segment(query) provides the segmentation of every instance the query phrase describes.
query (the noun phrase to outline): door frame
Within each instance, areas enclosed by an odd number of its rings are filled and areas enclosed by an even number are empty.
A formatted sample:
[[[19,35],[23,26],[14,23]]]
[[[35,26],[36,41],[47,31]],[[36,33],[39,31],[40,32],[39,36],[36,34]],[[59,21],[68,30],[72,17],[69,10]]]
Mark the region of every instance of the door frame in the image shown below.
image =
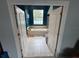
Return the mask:
[[[59,6],[63,6],[63,11],[61,25],[59,33],[60,32],[59,34],[57,47],[56,54],[57,55],[60,51],[61,45],[63,37],[63,36],[65,25],[66,18],[68,10],[69,5],[69,1],[68,0],[66,1],[59,1],[45,0],[47,1],[43,0],[34,0],[36,1],[32,0],[27,1],[29,0],[7,0],[8,8],[11,21],[11,24],[13,33],[16,46],[17,52],[18,57],[22,57],[21,52],[20,44],[19,41],[17,33],[16,20],[14,12],[14,5],[50,5],[54,6],[52,5]]]

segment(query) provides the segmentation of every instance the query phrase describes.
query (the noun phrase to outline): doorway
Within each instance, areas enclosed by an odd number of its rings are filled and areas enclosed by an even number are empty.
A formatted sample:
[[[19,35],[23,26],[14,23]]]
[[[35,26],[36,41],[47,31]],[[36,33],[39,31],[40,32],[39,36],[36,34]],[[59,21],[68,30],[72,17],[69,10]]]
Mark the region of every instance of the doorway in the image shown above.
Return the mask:
[[[16,21],[18,32],[18,36],[20,40],[20,45],[21,43],[20,47],[21,45],[21,50],[23,57],[44,57],[49,56],[47,57],[52,56],[52,57],[54,56],[57,42],[57,39],[59,31],[58,31],[60,27],[59,27],[61,23],[61,18],[63,10],[62,11],[63,7],[61,6],[42,6],[38,5],[40,6],[34,5],[36,6],[32,5],[28,6],[30,5],[15,5],[14,8],[15,6],[15,11]]]
[[[25,1],[25,2],[24,1],[21,1],[19,2],[19,1],[8,1],[9,11],[10,12],[10,16],[11,16],[11,23],[12,23],[13,33],[14,34],[14,39],[15,39],[16,47],[17,48],[18,57],[21,57],[21,55],[20,55],[19,43],[17,38],[18,36],[17,36],[17,30],[16,29],[15,23],[16,21],[14,19],[16,18],[14,17],[15,14],[14,14],[14,8],[13,8],[13,5],[27,5],[28,4],[28,5],[55,5],[55,6],[64,6],[64,8],[63,8],[63,17],[62,17],[62,20],[61,23],[63,23],[61,24],[61,28],[60,28],[60,34],[59,34],[59,38],[58,38],[58,45],[57,45],[56,54],[58,54],[60,50],[60,47],[61,47],[62,37],[63,37],[64,25],[65,24],[66,16],[67,15],[67,10],[68,10],[69,1],[48,1],[46,0],[46,2],[42,2],[43,0],[41,0],[39,3],[37,0],[36,2],[32,1],[32,3],[29,3],[29,1]],[[41,3],[40,2],[41,2]]]

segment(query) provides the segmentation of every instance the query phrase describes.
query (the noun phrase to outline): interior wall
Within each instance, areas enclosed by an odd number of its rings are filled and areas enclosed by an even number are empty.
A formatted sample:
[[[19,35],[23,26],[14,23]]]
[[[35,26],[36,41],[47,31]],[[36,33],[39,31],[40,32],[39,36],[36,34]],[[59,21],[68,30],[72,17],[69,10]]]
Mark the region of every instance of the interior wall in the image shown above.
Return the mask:
[[[11,22],[9,14],[8,6],[7,5],[7,1],[5,0],[0,0],[0,40],[2,44],[4,51],[7,51],[9,55],[9,57],[15,57],[13,58],[18,57],[15,43],[12,29]]]
[[[68,11],[67,18],[66,20],[64,33],[62,42],[61,47],[60,51],[61,49],[61,52],[64,48],[69,47],[74,47],[74,46],[76,42],[79,37],[79,6],[78,8],[79,4],[79,0],[70,0],[70,3]]]

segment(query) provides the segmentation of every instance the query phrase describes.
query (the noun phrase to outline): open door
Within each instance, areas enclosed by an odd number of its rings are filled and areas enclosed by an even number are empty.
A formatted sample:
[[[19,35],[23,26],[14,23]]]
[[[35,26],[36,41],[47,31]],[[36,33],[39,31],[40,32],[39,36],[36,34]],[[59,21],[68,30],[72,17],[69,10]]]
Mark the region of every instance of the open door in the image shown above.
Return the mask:
[[[57,42],[58,31],[59,29],[59,25],[61,17],[62,7],[59,7],[53,10],[51,9],[50,13],[49,14],[49,25],[48,32],[49,30],[48,35],[48,46],[52,53],[53,53],[53,57],[54,56]]]
[[[27,41],[26,29],[25,18],[25,14],[23,10],[16,6],[15,7],[16,18],[17,24],[18,33],[17,34],[20,40],[21,49],[22,53],[22,57],[24,57],[25,53],[25,46],[27,45],[25,45]]]

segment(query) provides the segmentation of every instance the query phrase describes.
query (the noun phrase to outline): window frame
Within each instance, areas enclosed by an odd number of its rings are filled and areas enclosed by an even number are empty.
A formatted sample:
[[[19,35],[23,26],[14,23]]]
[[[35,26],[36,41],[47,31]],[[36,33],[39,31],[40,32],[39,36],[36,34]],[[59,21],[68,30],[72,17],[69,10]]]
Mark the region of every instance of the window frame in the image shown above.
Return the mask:
[[[36,26],[44,26],[44,21],[43,24],[34,24],[34,14],[33,17],[33,25]],[[33,9],[33,11],[36,10],[43,10],[43,22],[44,20],[44,9]]]

